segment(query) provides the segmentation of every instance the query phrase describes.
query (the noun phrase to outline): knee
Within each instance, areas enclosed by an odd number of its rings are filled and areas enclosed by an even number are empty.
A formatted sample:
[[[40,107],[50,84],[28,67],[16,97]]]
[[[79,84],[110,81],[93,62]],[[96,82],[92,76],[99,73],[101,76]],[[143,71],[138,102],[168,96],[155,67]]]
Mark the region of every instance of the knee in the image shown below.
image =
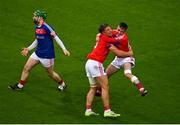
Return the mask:
[[[131,79],[132,75],[131,69],[130,71],[129,69],[124,71],[124,75],[129,79]]]
[[[98,87],[91,87],[90,92],[94,94],[96,92],[97,88]]]
[[[101,85],[101,89],[108,90],[109,88],[109,84],[108,83],[104,83]]]
[[[97,87],[91,87],[87,95],[87,97],[92,96],[90,95],[95,95],[97,89],[95,88]]]

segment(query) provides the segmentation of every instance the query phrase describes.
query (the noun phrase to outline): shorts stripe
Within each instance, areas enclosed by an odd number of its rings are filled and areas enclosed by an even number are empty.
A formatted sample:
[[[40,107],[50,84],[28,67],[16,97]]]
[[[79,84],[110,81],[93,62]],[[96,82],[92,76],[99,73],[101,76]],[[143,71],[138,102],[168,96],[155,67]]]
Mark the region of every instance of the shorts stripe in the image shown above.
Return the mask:
[[[98,62],[98,66],[100,74],[103,75],[104,75],[104,73],[101,63]]]
[[[50,59],[50,66],[52,66],[52,59]]]

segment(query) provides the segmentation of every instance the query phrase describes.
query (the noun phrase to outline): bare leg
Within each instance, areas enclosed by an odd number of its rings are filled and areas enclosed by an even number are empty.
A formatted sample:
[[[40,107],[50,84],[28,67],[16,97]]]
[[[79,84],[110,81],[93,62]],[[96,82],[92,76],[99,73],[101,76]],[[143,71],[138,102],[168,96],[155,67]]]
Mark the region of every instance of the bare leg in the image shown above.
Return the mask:
[[[62,79],[59,75],[60,74],[58,74],[54,71],[53,66],[49,66],[51,67],[46,68],[46,70],[48,74],[52,79],[58,83],[59,83],[63,80]]]
[[[96,87],[90,87],[90,89],[86,97],[86,106],[90,106],[91,106],[93,101],[96,90]],[[92,107],[88,107],[90,108]]]
[[[29,74],[31,69],[38,64],[39,64],[39,61],[34,59],[30,57],[26,63],[23,69],[21,77],[21,81],[27,81]]]
[[[92,106],[91,108],[92,105],[96,90],[96,89],[95,85],[94,87],[90,87],[90,89],[88,93],[87,92],[86,101],[86,107],[85,116],[98,115],[100,114],[94,112],[93,110],[92,112]]]
[[[50,77],[51,78],[59,84],[58,88],[60,91],[64,91],[67,86],[60,76],[58,76],[60,75],[53,70],[53,66],[49,66],[51,67],[46,68],[46,70],[48,74]]]
[[[120,69],[118,69],[112,65],[111,64],[107,67],[106,71],[108,78],[119,70]],[[97,96],[101,96],[101,87],[99,87],[101,86],[97,87],[97,90],[95,94]]]
[[[109,77],[118,71],[119,69],[110,64],[107,68],[106,71],[108,77]]]
[[[21,90],[25,84],[29,76],[30,71],[33,67],[39,63],[39,61],[34,59],[30,57],[27,61],[24,67],[22,72],[20,81],[16,84],[14,85],[10,85],[7,87],[13,90]]]
[[[98,82],[101,86],[102,92],[102,99],[104,106],[105,107],[109,107],[109,90],[108,79],[106,75],[102,76],[96,78]]]
[[[108,79],[106,75],[102,76],[96,78],[99,83],[100,83],[102,91],[102,97],[101,95],[104,107],[104,117],[117,117],[121,115],[119,114],[117,114],[112,111],[111,110],[109,102],[109,90]]]
[[[131,64],[129,63],[125,63],[124,66],[124,73],[126,77],[130,80],[131,80],[131,82],[135,84],[137,88],[140,92],[142,96],[146,95],[147,94],[147,90],[145,90],[143,86],[142,85],[142,84],[136,76],[131,73]]]

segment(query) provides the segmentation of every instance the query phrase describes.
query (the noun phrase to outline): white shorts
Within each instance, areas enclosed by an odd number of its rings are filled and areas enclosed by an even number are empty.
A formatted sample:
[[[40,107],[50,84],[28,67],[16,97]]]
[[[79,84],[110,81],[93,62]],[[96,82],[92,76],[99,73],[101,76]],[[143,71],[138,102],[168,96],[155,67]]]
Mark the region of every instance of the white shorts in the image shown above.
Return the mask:
[[[111,66],[112,65],[118,69],[119,69],[126,63],[131,63],[132,67],[132,69],[135,65],[135,59],[132,57],[127,57],[123,58],[115,57],[115,59],[111,62]]]
[[[91,87],[96,87],[98,83],[97,82],[95,78],[101,76],[106,75],[106,72],[105,74],[103,64],[97,61],[89,59],[90,60],[87,60],[85,67],[86,73],[89,80],[89,82]]]
[[[40,61],[41,64],[45,67],[46,67],[46,68],[54,65],[54,58],[50,59],[41,58],[37,56],[35,52],[33,52],[30,57],[36,60]]]

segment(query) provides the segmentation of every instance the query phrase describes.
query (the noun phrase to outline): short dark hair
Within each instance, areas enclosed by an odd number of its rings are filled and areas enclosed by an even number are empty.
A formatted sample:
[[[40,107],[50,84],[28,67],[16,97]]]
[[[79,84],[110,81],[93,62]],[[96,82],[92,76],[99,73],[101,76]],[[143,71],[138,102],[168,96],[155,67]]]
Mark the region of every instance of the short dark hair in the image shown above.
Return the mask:
[[[119,24],[120,25],[118,26],[123,28],[128,29],[128,25],[126,23],[122,22]]]
[[[99,29],[99,33],[102,33],[105,29],[105,28],[109,26],[109,25],[105,23],[100,25],[98,31]]]

